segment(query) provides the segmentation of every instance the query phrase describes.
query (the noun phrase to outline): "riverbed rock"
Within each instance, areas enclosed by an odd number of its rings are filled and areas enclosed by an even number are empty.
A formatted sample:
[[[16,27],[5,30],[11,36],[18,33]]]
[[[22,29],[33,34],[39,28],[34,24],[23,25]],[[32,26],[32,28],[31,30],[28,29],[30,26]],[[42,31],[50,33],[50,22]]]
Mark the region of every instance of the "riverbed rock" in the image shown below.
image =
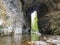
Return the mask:
[[[40,32],[44,34],[54,34],[54,30],[53,32],[54,28],[58,28],[56,26],[52,26],[53,19],[54,21],[55,19],[54,20],[50,15],[50,14],[54,15],[55,15],[54,12],[56,8],[57,10],[56,5],[56,0],[28,0],[30,1],[26,0],[20,0],[22,3],[22,7],[25,18],[26,22],[26,27],[28,28],[29,27],[31,31],[31,14],[33,11],[37,11],[38,19],[38,24],[39,32]],[[56,25],[54,23],[56,22],[54,22],[53,25]],[[56,11],[55,13],[57,13]],[[50,12],[51,11],[53,12]],[[51,13],[48,13],[49,12]],[[52,14],[52,13],[53,13],[54,14]],[[53,17],[54,17],[54,16],[53,15]]]

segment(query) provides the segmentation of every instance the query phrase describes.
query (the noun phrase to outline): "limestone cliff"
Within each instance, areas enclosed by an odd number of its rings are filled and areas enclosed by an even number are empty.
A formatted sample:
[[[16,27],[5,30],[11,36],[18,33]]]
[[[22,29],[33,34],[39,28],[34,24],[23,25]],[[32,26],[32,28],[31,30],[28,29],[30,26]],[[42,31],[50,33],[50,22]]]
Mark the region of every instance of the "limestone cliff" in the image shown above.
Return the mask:
[[[30,32],[31,30],[30,29],[31,29],[31,13],[36,10],[37,11],[38,19],[39,22],[38,22],[39,24],[38,24],[39,26],[38,27],[39,27],[39,31],[42,31],[42,33],[53,33],[53,34],[55,33],[55,34],[58,34],[56,32],[58,32],[60,30],[60,26],[59,26],[60,22],[59,21],[60,19],[59,18],[60,16],[59,16],[60,15],[59,12],[60,12],[60,1],[56,1],[56,0],[0,0],[0,33],[1,33],[1,35],[9,35],[13,33],[15,34],[19,34],[23,32],[25,33],[29,31]],[[55,12],[56,14],[54,14]],[[58,31],[55,30],[58,30]],[[58,20],[56,21],[56,20]],[[58,14],[57,13],[58,13]],[[58,16],[57,16],[58,15]],[[60,32],[59,32],[60,33]]]
[[[23,27],[24,22],[25,23],[23,16],[24,18],[22,10],[22,5],[20,1],[21,0],[0,0],[0,19],[1,23],[0,21],[2,27],[3,25],[3,27],[1,30],[0,28],[1,32],[0,33],[3,35],[9,35],[13,32],[15,33],[13,34],[18,34],[22,33]]]

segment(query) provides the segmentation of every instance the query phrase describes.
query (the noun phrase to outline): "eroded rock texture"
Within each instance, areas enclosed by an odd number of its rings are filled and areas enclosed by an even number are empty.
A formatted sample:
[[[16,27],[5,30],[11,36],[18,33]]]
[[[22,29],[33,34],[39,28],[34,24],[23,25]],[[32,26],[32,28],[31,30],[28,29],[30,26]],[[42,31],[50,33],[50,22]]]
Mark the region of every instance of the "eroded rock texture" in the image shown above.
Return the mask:
[[[2,5],[0,6],[1,8],[0,8],[1,10],[0,10],[1,12],[0,12],[1,14],[0,15],[2,15],[0,16],[1,18],[0,19],[3,21],[1,25],[4,27],[2,28],[1,33],[2,33],[2,35],[10,35],[11,33],[14,32],[14,34],[19,34],[22,33],[23,30],[23,25],[26,22],[24,20],[23,12],[22,12],[22,4],[21,3],[20,0],[0,0],[1,3],[0,4]],[[5,8],[3,9],[3,8]],[[1,6],[2,6],[2,7]],[[3,13],[2,13],[3,12]],[[2,17],[1,17],[2,16]]]
[[[12,32],[14,32],[14,34],[19,34],[23,32],[23,33],[27,33],[31,31],[31,14],[33,11],[37,11],[38,14],[38,28],[39,28],[39,32],[44,33],[44,34],[47,33],[47,34],[49,33],[49,34],[54,34],[54,33],[56,34],[55,32],[56,32],[56,30],[60,30],[58,27],[60,27],[59,25],[60,22],[59,21],[60,19],[59,19],[59,11],[56,11],[56,10],[60,10],[60,8],[59,8],[60,6],[59,5],[60,3],[59,2],[56,2],[56,0],[0,0],[0,27],[1,29],[0,29],[0,32],[2,35],[9,35],[9,34],[12,34]],[[55,15],[54,13],[56,13]],[[53,11],[51,12],[51,11]],[[58,20],[56,21],[56,20]],[[58,14],[57,13],[58,13]],[[58,15],[58,16],[57,16]],[[56,26],[57,26],[57,27]],[[57,31],[58,32],[58,31]],[[60,32],[59,33],[60,33]]]
[[[24,16],[25,16],[27,23],[27,27],[29,27],[31,29],[31,23],[30,22],[31,22],[31,14],[33,11],[37,11],[38,14],[38,28],[39,28],[39,32],[43,33],[43,34],[55,34],[55,30],[58,30],[54,28],[58,28],[59,26],[56,27],[56,25],[59,25],[57,23],[55,24],[55,22],[50,20],[56,20],[55,18],[53,19],[53,17],[55,17],[55,15],[57,16],[58,14],[54,14],[54,13],[58,13],[59,11],[56,10],[59,10],[59,8],[60,6],[59,6],[59,3],[60,1],[57,1],[57,0],[20,0],[22,3],[23,6],[22,7],[24,13]],[[59,21],[60,19],[57,18],[57,17],[56,18],[59,19],[56,22]],[[53,15],[51,16],[51,14]],[[52,25],[54,25],[53,27]],[[53,14],[52,13],[53,13]],[[59,16],[58,17],[59,17]],[[59,23],[60,23],[60,22]],[[52,23],[53,23],[53,24]],[[60,29],[59,30],[60,30]]]
[[[50,33],[56,34],[60,34],[60,11],[55,11],[48,13],[46,16],[48,20],[47,23],[43,24],[45,25],[46,33],[48,29],[49,30],[52,31]]]
[[[26,27],[30,29],[28,30],[30,33],[31,29],[31,13],[35,11],[39,12],[38,13],[38,18],[39,18],[45,14],[46,14],[46,13],[48,10],[48,4],[47,6],[48,2],[47,1],[37,0],[28,0],[30,1],[26,0],[20,0],[22,3],[22,7],[24,14],[27,26]],[[47,3],[46,4],[46,2],[47,2]],[[45,6],[45,7],[44,8],[44,6]]]

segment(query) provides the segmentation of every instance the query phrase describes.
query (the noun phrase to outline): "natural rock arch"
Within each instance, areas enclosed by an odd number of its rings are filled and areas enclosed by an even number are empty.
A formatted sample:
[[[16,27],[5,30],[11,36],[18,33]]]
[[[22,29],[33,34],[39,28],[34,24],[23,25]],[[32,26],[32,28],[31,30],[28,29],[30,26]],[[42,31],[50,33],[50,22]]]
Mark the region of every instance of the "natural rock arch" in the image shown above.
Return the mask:
[[[49,20],[53,19],[51,16],[51,13],[57,10],[56,5],[53,1],[53,0],[20,0],[22,2],[22,10],[23,10],[23,13],[25,18],[25,21],[28,21],[26,23],[27,26],[24,27],[29,28],[29,30],[28,30],[30,32],[31,29],[31,23],[30,23],[31,22],[31,13],[36,10],[38,14],[38,24],[39,26],[38,27],[39,27],[39,32],[44,33],[44,34],[54,34],[54,29],[52,28],[52,25],[51,25],[52,21]],[[52,10],[52,12],[50,12]],[[55,1],[55,0],[54,0]],[[49,13],[48,13],[49,12]],[[55,15],[55,14],[54,14]],[[54,16],[53,17],[54,17]],[[55,20],[55,19],[54,19]]]
[[[23,12],[25,16],[25,18],[27,22],[27,28],[29,28],[28,32],[29,31],[30,33],[31,29],[31,14],[33,11],[37,11],[38,15],[38,24],[39,32],[41,32],[41,28],[40,24],[41,26],[40,19],[41,18],[45,15],[47,14],[49,6],[48,8],[48,5],[43,1],[44,2],[40,2],[34,1],[33,5],[32,2],[30,6],[26,5],[25,6],[23,2],[22,10],[23,8]]]

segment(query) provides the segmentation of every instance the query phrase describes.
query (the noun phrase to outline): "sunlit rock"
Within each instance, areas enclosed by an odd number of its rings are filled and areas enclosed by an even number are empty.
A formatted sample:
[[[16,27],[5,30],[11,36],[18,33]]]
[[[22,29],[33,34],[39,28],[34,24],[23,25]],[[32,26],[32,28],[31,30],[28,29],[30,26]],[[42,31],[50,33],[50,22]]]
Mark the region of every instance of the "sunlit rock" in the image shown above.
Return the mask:
[[[2,24],[3,25],[3,29],[1,33],[3,35],[10,35],[13,31],[14,34],[18,34],[22,33],[23,27],[22,29],[24,22],[25,24],[24,19],[24,18],[22,10],[22,5],[20,1],[21,0],[4,0],[0,1],[2,3],[0,4],[2,8],[0,8],[1,9],[0,12],[1,12],[0,17],[4,20],[0,20],[0,26]]]
[[[13,28],[10,26],[3,28],[2,32],[3,31],[1,34],[2,35],[11,35],[13,31]]]
[[[1,18],[0,20],[0,25],[2,25],[3,24],[3,20]]]
[[[14,29],[14,34],[22,34],[22,27],[16,27],[15,31]]]

